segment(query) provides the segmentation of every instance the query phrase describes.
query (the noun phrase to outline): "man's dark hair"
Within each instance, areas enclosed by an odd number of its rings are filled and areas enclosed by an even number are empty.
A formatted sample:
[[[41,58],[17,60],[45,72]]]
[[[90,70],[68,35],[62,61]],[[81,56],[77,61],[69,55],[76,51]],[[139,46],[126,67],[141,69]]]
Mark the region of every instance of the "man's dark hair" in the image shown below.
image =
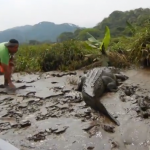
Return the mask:
[[[15,39],[11,39],[10,38],[9,43],[14,44],[19,44],[19,42]]]

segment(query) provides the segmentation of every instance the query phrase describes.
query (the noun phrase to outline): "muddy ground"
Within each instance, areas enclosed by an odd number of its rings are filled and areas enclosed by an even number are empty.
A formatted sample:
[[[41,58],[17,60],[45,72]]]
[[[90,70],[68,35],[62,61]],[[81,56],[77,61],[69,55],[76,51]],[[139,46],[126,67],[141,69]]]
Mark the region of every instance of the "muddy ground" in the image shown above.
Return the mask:
[[[82,71],[72,72],[69,75],[57,72],[51,72],[40,74],[28,75],[30,74],[14,74],[13,77],[14,82],[19,89],[14,93],[8,92],[0,85],[0,138],[8,141],[22,150],[101,150],[150,150],[150,133],[149,128],[150,122],[149,115],[150,97],[149,93],[150,89],[150,70],[133,70],[123,71],[130,78],[119,87],[119,91],[115,93],[105,93],[101,100],[106,107],[119,121],[121,125],[117,126],[115,125],[104,116],[94,111],[83,102],[81,93],[74,90],[79,79],[79,75],[83,74]],[[0,82],[3,83],[3,76],[0,76]]]

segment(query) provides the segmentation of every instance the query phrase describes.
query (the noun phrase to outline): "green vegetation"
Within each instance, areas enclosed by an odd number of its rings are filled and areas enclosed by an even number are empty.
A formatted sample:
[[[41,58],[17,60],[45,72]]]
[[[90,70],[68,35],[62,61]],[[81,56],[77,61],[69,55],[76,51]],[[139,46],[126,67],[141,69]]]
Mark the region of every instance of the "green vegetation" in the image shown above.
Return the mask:
[[[115,11],[110,14],[107,18],[105,18],[93,28],[78,29],[74,31],[75,32],[68,36],[68,34],[67,32],[63,33],[57,38],[61,37],[61,39],[59,39],[60,42],[65,40],[66,37],[67,40],[70,39],[82,40],[83,41],[87,40],[87,32],[93,35],[96,39],[98,38],[102,39],[105,32],[105,27],[108,26],[111,32],[111,37],[114,38],[122,36],[132,36],[133,34],[130,27],[128,26],[127,25],[128,22],[132,24],[134,28],[138,29],[144,27],[147,23],[147,22],[150,18],[149,13],[150,15],[150,9],[137,8],[139,9],[137,9],[123,12],[121,11]],[[61,36],[62,34],[65,38],[63,39],[63,37]]]
[[[85,32],[87,34],[83,34],[86,41],[80,41],[77,39],[70,39],[66,37],[67,41],[60,42],[55,44],[21,45],[19,51],[16,55],[16,71],[28,71],[30,72],[37,71],[66,70],[64,71],[85,68],[89,69],[97,66],[108,65],[112,65],[118,67],[128,67],[132,64],[137,64],[142,63],[146,66],[150,66],[150,25],[149,20],[145,14],[145,20],[140,17],[140,21],[144,23],[139,25],[143,27],[138,26],[139,22],[135,24],[130,21],[126,20],[124,24],[125,28],[130,32],[130,36],[126,36],[129,34],[123,34],[125,30],[117,37],[113,36],[111,29],[112,25],[108,23],[105,27],[103,31],[101,30],[104,34],[100,37],[98,31],[96,35],[96,27],[94,30],[88,29],[85,30],[79,29],[72,34],[78,36]],[[128,17],[131,12],[137,15],[139,10],[142,14],[142,12],[149,12],[149,9],[138,9],[138,10],[126,12]],[[123,12],[110,14],[110,18],[115,15],[117,17],[121,15],[123,19]],[[69,33],[70,37],[73,35]]]
[[[62,43],[52,44],[32,45],[21,45],[19,50],[17,54],[16,55],[16,71],[41,71],[60,70],[73,70],[78,69],[92,63],[94,59],[98,54],[98,51],[89,48],[86,43],[72,40],[71,41],[67,41]],[[85,56],[89,54],[93,54],[93,56],[89,58],[88,58]]]

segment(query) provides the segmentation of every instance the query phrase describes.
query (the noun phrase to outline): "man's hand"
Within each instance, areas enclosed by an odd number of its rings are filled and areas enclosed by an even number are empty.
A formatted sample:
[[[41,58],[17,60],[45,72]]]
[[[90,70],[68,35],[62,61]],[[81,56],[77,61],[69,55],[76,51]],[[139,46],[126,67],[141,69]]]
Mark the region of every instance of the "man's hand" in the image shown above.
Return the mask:
[[[4,70],[4,74],[5,86],[9,88],[10,89],[16,89],[15,85],[12,83],[11,78],[11,72],[12,74],[11,67],[9,65],[1,64]],[[7,82],[6,83],[6,81],[7,81]]]

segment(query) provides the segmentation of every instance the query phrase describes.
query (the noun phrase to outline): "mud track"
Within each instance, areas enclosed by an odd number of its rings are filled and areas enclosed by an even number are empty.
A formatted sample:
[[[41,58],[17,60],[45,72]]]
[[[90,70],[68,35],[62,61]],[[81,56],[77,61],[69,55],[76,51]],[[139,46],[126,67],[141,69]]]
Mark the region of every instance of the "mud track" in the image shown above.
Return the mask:
[[[82,100],[81,93],[74,90],[78,81],[79,77],[83,73],[79,71],[69,73],[69,74],[57,72],[52,72],[40,74],[24,74],[26,75],[16,74],[13,75],[14,82],[19,89],[15,93],[6,91],[1,85],[0,88],[0,138],[10,142],[21,150],[96,150],[150,150],[150,133],[149,128],[150,122],[149,115],[150,97],[149,93],[150,89],[150,70],[129,70],[124,72],[130,78],[120,86],[118,93],[105,93],[101,100],[103,103],[112,114],[117,117],[121,125],[119,127],[114,125],[113,123],[87,106],[85,104]],[[0,76],[0,82],[3,83],[3,76]]]

